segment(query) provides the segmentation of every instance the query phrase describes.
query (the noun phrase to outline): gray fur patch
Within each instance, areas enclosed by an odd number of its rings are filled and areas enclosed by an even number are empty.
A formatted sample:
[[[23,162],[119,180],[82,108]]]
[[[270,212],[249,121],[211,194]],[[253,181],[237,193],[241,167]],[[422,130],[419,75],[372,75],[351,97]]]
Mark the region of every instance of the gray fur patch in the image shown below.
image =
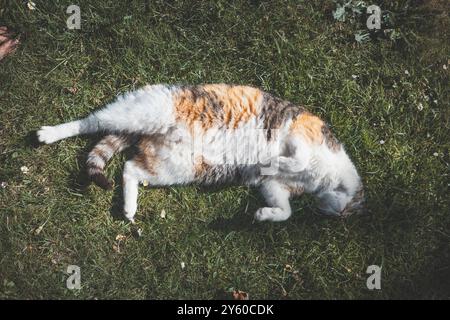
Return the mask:
[[[334,152],[337,152],[341,150],[341,144],[333,134],[327,125],[324,125],[322,128],[322,133],[325,139],[325,141],[329,149]]]
[[[302,113],[306,111],[305,107],[298,106],[288,101],[283,100],[268,93],[264,92],[263,97],[261,112],[261,116],[264,122],[264,126],[263,128],[267,130],[267,140],[272,140],[272,130],[280,128],[287,120],[296,118]]]

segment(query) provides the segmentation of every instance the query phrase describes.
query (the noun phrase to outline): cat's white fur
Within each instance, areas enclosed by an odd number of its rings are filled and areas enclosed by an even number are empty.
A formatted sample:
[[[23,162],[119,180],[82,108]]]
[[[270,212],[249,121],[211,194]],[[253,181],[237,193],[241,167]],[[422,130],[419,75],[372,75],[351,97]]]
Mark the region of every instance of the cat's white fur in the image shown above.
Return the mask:
[[[127,218],[133,222],[137,208],[138,188],[139,183],[146,182],[153,186],[164,186],[192,183],[195,178],[194,162],[197,155],[201,155],[207,163],[220,163],[226,154],[228,163],[242,164],[249,161],[244,152],[235,152],[234,145],[228,141],[248,141],[257,137],[248,132],[262,127],[255,118],[242,125],[238,130],[230,131],[213,128],[196,137],[196,130],[192,131],[184,124],[176,120],[175,115],[172,88],[164,85],[152,85],[121,96],[114,102],[83,119],[54,126],[44,126],[37,133],[39,141],[48,144],[73,136],[98,132],[113,133],[117,132],[133,134],[160,134],[165,135],[166,144],[157,148],[159,162],[157,174],[152,174],[142,169],[132,159],[126,162],[123,173],[124,189],[124,210]],[[268,206],[258,209],[255,214],[256,220],[283,221],[289,218],[292,212],[289,202],[292,188],[315,194],[320,202],[320,208],[325,212],[332,214],[340,214],[358,191],[361,186],[361,181],[353,164],[343,148],[336,152],[331,151],[325,144],[313,145],[289,133],[290,120],[276,132],[277,137],[270,142],[265,139],[251,140],[250,146],[260,159],[260,163],[249,166],[245,171],[246,184],[259,186]],[[274,175],[261,175],[261,168],[266,167],[272,163],[278,164]],[[345,187],[345,193],[338,187]]]

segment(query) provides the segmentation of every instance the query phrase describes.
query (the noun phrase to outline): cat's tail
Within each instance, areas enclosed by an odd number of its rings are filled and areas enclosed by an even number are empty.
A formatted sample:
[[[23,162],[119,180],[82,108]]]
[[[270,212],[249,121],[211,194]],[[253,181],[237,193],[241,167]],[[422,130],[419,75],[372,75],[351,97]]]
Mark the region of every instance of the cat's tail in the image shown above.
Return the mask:
[[[108,161],[117,153],[122,151],[133,144],[134,138],[129,135],[107,135],[92,149],[88,156],[87,163],[87,171],[90,178],[97,185],[106,190],[111,190],[113,186],[113,182],[106,177],[104,173],[104,169]]]

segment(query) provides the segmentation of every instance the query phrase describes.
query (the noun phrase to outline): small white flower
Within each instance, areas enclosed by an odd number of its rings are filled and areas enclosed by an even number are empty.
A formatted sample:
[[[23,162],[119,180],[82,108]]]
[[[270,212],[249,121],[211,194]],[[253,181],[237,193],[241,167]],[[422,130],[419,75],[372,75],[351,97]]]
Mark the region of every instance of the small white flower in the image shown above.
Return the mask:
[[[28,9],[31,10],[35,10],[36,8],[36,4],[32,1],[28,1],[27,4]]]
[[[419,111],[422,111],[423,109],[423,104],[421,103],[419,103],[417,107]]]
[[[404,73],[407,75],[410,75],[409,71],[407,70],[406,69]]]
[[[437,104],[438,102],[438,100],[436,99],[432,101],[435,103],[433,104]]]
[[[162,218],[165,218],[166,217],[166,213],[164,209],[163,209],[160,214],[161,219]]]
[[[380,140],[379,142],[381,145],[385,144],[385,141],[384,140]]]
[[[20,169],[23,174],[27,174],[29,172],[29,168],[25,166],[22,166]]]
[[[427,138],[430,138],[431,137],[430,133],[427,133]]]
[[[433,156],[438,157],[439,155],[439,153],[438,152],[434,152],[433,155]]]
[[[358,75],[352,75],[353,80],[354,79],[357,79],[358,77]]]
[[[8,186],[7,182],[1,182],[1,188],[4,189]]]
[[[448,66],[444,64],[443,67],[444,70],[447,70],[448,68]]]
[[[181,268],[184,269],[185,269],[186,265],[185,266],[185,262],[181,262]]]

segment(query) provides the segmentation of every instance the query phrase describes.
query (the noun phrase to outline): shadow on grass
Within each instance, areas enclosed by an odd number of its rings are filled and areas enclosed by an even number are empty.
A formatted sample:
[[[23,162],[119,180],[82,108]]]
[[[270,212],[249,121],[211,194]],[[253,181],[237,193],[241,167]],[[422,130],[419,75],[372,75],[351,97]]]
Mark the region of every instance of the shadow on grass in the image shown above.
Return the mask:
[[[80,136],[82,138],[88,138],[89,143],[79,151],[76,157],[76,160],[79,165],[79,169],[69,172],[68,187],[71,191],[86,194],[88,189],[92,182],[87,173],[87,167],[86,162],[88,154],[101,139],[103,137],[100,133],[96,135]],[[110,212],[114,220],[125,220],[122,213],[123,204],[122,189],[122,184],[117,182],[121,180],[121,172],[114,176],[114,185],[119,187],[114,187],[112,205]],[[37,129],[28,133],[23,140],[23,145],[35,149],[44,146],[45,144],[39,142],[37,138]],[[131,152],[125,150],[125,154],[129,157]]]
[[[288,220],[280,222],[270,222],[268,221],[260,222],[254,219],[254,214],[258,208],[267,206],[266,202],[257,189],[251,189],[247,196],[248,200],[234,212],[231,218],[219,217],[210,222],[208,226],[212,229],[219,232],[228,233],[232,231],[263,233],[272,228],[286,228],[290,229],[296,226],[307,224],[313,224],[321,220],[328,219],[332,221],[338,221],[340,218],[318,214],[309,204],[305,205],[305,201],[308,201],[309,196],[305,195],[299,197],[290,203],[294,212]],[[226,208],[218,209],[219,212],[224,212]],[[299,208],[301,208],[299,213]]]
[[[37,147],[44,145],[38,141],[37,134],[37,130],[34,130],[30,132],[24,137],[24,144],[26,147],[35,148],[39,148]]]

